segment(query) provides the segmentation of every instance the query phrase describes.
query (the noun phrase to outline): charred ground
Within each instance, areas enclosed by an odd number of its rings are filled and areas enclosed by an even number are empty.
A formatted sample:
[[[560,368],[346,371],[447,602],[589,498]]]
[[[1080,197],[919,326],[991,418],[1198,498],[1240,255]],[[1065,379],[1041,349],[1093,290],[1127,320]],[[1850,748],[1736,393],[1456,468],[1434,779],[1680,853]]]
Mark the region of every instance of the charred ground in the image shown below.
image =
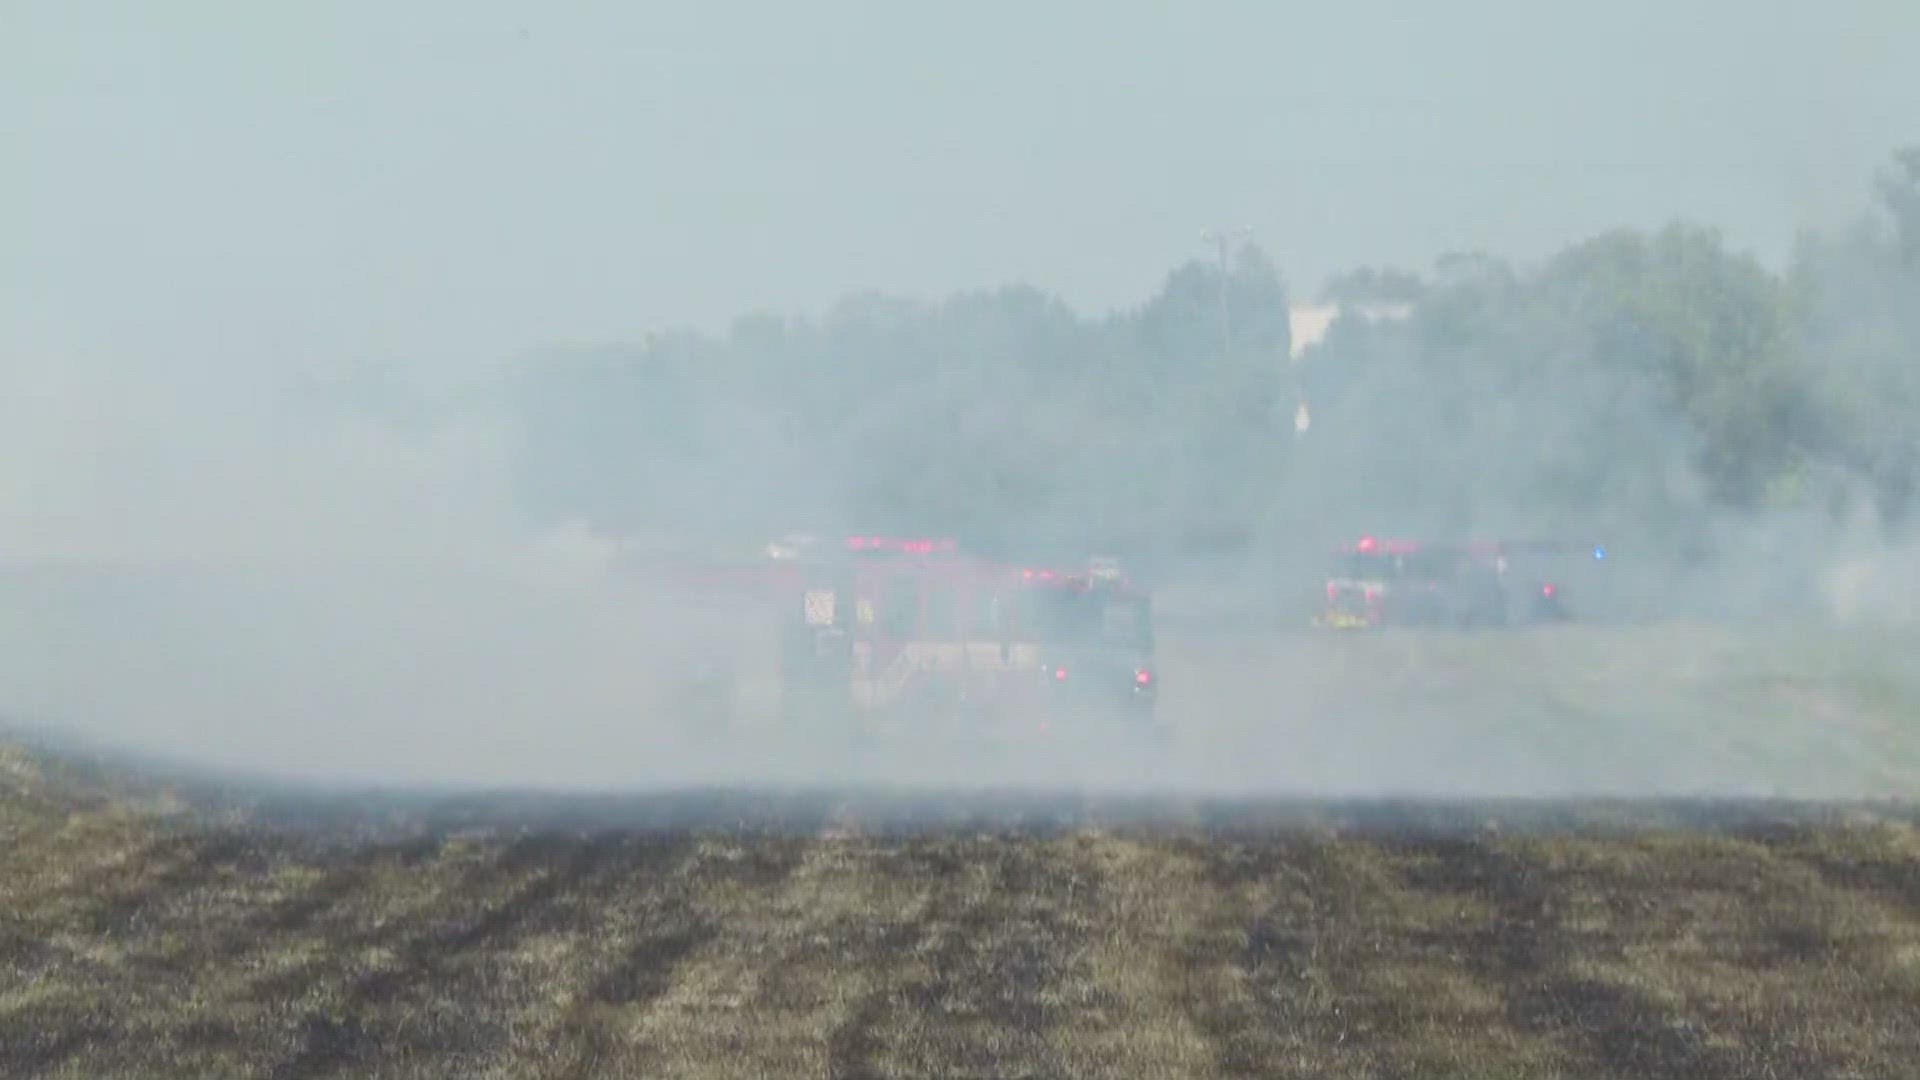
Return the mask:
[[[1920,833],[1910,808],[1771,803],[1443,803],[871,798],[412,799],[272,798],[132,778],[9,750],[1,783],[0,1071],[9,1076],[648,1075],[1897,1076],[1920,1048]]]

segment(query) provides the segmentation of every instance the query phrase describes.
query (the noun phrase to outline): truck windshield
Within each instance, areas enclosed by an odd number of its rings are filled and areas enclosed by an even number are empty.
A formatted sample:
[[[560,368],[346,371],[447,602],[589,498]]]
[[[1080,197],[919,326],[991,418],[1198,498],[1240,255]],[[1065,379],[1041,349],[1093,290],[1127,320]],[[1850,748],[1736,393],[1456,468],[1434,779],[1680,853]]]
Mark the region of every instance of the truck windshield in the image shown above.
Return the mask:
[[[1117,596],[1097,590],[1047,587],[1028,590],[1024,623],[1039,640],[1055,643],[1143,645],[1151,639],[1150,612],[1145,600],[1137,597]]]

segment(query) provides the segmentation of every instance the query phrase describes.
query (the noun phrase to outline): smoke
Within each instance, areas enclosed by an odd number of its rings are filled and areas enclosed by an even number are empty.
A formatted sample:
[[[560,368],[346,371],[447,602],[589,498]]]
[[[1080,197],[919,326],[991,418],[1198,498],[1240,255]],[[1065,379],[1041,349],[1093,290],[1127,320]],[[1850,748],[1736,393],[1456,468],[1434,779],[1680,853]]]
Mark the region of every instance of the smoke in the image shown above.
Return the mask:
[[[748,318],[721,335],[539,354],[459,381],[396,365],[309,372],[203,364],[131,371],[41,357],[6,367],[0,391],[0,701],[13,719],[180,760],[321,780],[582,787],[881,784],[1369,793],[1579,794],[1881,790],[1871,743],[1892,704],[1857,689],[1867,652],[1781,646],[1790,626],[1817,635],[1909,620],[1920,568],[1884,496],[1901,463],[1902,400],[1885,342],[1911,310],[1888,300],[1912,280],[1876,271],[1874,288],[1834,288],[1847,262],[1807,263],[1829,335],[1855,363],[1793,369],[1776,349],[1775,290],[1713,241],[1685,232],[1603,237],[1543,266],[1437,276],[1406,321],[1342,322],[1297,364],[1286,359],[1285,289],[1273,267],[1250,254],[1224,279],[1205,262],[1178,267],[1139,309],[1085,317],[1031,288],[972,293],[934,304],[860,297],[819,318]],[[780,609],[727,574],[786,531],[837,532],[895,525],[961,533],[1012,552],[1112,546],[1160,585],[1164,704],[1176,745],[1152,751],[1098,729],[985,745],[910,732],[889,750],[781,721],[776,704]],[[1539,541],[1586,626],[1509,635],[1311,636],[1300,633],[1332,543],[1364,532]],[[1815,722],[1844,756],[1802,761],[1793,748]],[[1775,741],[1730,757],[1735,723]],[[1825,426],[1777,404],[1802,397],[1824,403]],[[1294,393],[1315,401],[1314,426],[1292,429]],[[1735,361],[1766,377],[1726,376]]]
[[[51,364],[20,369],[5,438],[9,474],[4,543],[14,558],[244,561],[423,555],[487,558],[508,534],[503,467],[511,448],[496,417],[468,414],[443,415],[409,428],[384,418],[303,408],[298,384],[282,373],[110,371],[95,366]]]
[[[448,773],[491,759],[495,771],[551,710],[606,724],[626,691],[613,652],[645,641],[603,594],[602,553],[574,538],[543,536],[515,515],[509,493],[510,425],[496,411],[432,407],[411,422],[316,406],[298,381],[252,373],[205,381],[64,367],[27,370],[1,455],[10,465],[3,544],[5,709],[18,723],[53,726],[150,752],[220,764],[272,767],[324,774],[367,769]]]
[[[1890,547],[1870,540],[1849,550],[1843,548],[1823,574],[1821,583],[1829,615],[1840,624],[1852,626],[1910,622],[1920,598],[1920,547]]]

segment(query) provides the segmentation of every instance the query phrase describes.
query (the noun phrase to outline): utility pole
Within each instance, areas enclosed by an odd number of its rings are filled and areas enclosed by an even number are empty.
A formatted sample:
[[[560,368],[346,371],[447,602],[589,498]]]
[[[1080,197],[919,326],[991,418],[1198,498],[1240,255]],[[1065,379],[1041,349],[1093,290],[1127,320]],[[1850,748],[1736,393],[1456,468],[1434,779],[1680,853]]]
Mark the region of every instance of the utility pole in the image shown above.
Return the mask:
[[[1231,355],[1232,339],[1232,324],[1229,289],[1231,245],[1236,241],[1243,241],[1251,235],[1251,230],[1243,227],[1229,226],[1208,230],[1202,234],[1203,242],[1217,244],[1219,279],[1219,299],[1223,357]]]

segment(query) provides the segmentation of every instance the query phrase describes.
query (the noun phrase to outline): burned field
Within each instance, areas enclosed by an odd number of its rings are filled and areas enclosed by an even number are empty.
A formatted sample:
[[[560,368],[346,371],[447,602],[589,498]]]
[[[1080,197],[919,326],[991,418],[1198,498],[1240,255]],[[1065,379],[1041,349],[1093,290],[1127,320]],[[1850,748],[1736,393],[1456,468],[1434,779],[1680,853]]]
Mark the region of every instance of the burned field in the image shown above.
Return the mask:
[[[907,821],[853,804],[816,804],[803,828],[764,828],[778,806],[710,804],[681,821],[567,818],[552,806],[527,809],[520,824],[422,808],[373,821],[363,806],[294,822],[289,809],[198,806],[7,751],[0,814],[0,1074],[11,1076],[867,1076],[1901,1076],[1920,1055],[1920,834],[1910,816],[1760,808],[1714,811],[1720,822],[1584,828],[1522,808],[1495,830],[1483,811],[1197,808],[1180,827],[1098,810],[1045,823]]]

